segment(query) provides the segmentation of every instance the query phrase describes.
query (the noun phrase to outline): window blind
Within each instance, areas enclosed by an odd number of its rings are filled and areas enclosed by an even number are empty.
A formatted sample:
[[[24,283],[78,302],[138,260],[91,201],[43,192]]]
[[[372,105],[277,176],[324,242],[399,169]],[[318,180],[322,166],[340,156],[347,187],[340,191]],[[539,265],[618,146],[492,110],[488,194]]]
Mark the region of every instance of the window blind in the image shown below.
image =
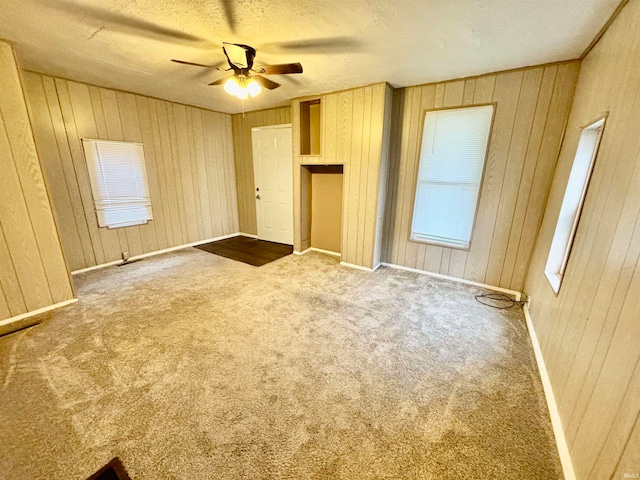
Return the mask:
[[[152,209],[146,172],[144,150],[141,144],[133,143],[83,139],[83,145],[85,153],[98,223],[99,227],[115,228],[143,224],[153,219]]]
[[[411,239],[456,247],[469,248],[471,238],[493,114],[493,106],[472,107],[426,112],[425,116],[412,224]]]

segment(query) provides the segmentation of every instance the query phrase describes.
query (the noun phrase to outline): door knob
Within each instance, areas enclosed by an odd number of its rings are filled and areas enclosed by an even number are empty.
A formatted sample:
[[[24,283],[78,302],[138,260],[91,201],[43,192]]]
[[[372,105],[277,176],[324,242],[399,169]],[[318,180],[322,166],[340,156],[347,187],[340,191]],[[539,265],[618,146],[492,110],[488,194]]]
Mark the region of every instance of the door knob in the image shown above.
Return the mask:
[[[259,194],[257,194],[256,197],[256,199],[260,199],[261,198]]]

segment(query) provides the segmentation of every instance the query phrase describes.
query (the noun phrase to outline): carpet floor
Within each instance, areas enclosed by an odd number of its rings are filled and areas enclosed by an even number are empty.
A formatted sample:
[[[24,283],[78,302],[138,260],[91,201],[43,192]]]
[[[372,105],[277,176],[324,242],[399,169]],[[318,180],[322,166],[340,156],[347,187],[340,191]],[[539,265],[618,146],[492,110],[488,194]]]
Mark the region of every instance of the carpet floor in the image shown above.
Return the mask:
[[[286,257],[258,269],[195,249],[186,249],[120,267],[112,267],[75,276],[78,303],[52,313],[39,325],[0,338],[0,477],[8,479],[84,479],[117,455],[133,479],[348,479],[559,479],[562,475],[539,375],[521,309],[495,310],[474,301],[478,288],[384,267],[372,274],[340,266],[335,258],[316,253]]]

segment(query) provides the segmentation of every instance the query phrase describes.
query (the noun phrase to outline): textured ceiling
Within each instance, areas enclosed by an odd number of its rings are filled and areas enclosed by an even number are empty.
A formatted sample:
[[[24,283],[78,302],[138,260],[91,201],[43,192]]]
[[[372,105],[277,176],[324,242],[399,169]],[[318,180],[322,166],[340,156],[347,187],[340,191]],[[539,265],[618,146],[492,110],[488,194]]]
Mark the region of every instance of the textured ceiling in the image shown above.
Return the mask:
[[[22,68],[231,113],[242,111],[242,102],[226,94],[221,87],[210,87],[205,84],[220,77],[220,72],[170,63],[175,58],[202,63],[214,63],[223,59],[221,41],[249,44],[258,50],[255,64],[301,62],[305,69],[303,75],[269,76],[283,86],[245,102],[246,111],[282,105],[292,98],[385,81],[395,86],[407,86],[578,57],[616,8],[620,0],[351,0],[334,2],[313,0],[0,0],[0,37],[13,42]]]

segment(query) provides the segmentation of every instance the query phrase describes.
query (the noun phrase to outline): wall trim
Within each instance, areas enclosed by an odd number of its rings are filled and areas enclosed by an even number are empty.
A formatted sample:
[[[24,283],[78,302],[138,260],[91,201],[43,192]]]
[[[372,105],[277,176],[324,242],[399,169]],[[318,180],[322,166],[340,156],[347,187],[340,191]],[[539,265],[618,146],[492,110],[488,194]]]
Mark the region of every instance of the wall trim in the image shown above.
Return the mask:
[[[22,314],[0,321],[0,336],[11,333],[12,332],[32,325],[37,322],[25,321],[35,316],[49,311],[67,306],[77,302],[79,298],[74,298]]]
[[[130,257],[128,261],[129,262],[142,259],[149,257],[166,253],[190,247],[192,247],[216,241],[239,236],[246,236],[254,238],[258,238],[253,235],[237,232],[230,234],[203,240],[168,248]],[[127,263],[120,260],[110,262],[73,271],[71,274],[75,275],[115,265]]]
[[[303,255],[313,251],[333,256],[340,257],[341,257],[341,253],[322,249],[317,248],[313,247],[310,247],[301,252],[297,251],[292,252],[296,255]]]
[[[381,262],[380,265],[392,268],[411,272],[431,276],[436,278],[448,280],[478,287],[512,295],[516,301],[520,301],[522,298],[522,292],[491,285],[450,276],[403,266],[395,264],[391,264],[386,262]]]
[[[316,248],[311,246],[309,250],[317,252],[322,253],[333,256],[340,257],[342,256],[341,253],[327,250]]]
[[[71,276],[75,275],[88,272],[91,271],[104,268],[111,266],[122,264],[124,262],[121,260],[116,260],[118,261],[114,261],[97,265],[77,270],[71,272]],[[134,258],[132,257],[131,256],[130,260]]]
[[[532,344],[546,399],[553,429],[557,447],[565,479],[568,480],[576,480],[571,458],[557,405],[548,373],[538,339],[534,328],[529,309],[529,304],[524,304],[523,309],[526,322]]]
[[[617,7],[584,51],[579,58],[581,61],[590,53],[607,31],[611,25],[616,19],[627,4],[628,4],[629,0],[621,0]]]
[[[292,123],[290,122],[288,123],[282,123],[267,125],[263,125],[259,126],[251,127],[251,132],[258,131],[265,129],[283,129],[292,128]]]
[[[253,113],[257,113],[269,110],[273,110],[287,108],[291,109],[292,107],[291,102],[287,105],[278,106],[272,107],[268,107],[255,110],[247,111],[246,110],[245,114]],[[238,116],[242,119],[243,117],[244,119],[242,111],[237,113],[231,114],[233,116]]]
[[[340,261],[340,265],[359,270],[370,272],[374,272],[378,267],[377,265],[376,268],[370,268],[346,262],[345,262]]]

